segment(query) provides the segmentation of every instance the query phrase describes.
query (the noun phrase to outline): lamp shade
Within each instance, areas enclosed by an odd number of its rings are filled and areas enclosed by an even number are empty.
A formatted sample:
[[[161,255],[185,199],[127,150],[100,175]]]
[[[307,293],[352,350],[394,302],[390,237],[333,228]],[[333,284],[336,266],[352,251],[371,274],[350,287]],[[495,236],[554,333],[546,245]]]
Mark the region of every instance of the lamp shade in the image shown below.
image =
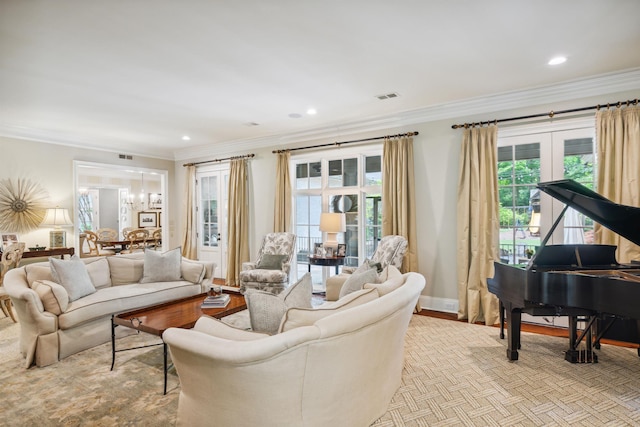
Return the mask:
[[[344,213],[321,213],[320,224],[319,230],[330,233],[346,232],[346,221]]]
[[[67,209],[63,208],[56,207],[47,209],[45,215],[44,219],[41,224],[41,226],[51,226],[55,227],[68,226],[74,225],[70,218],[69,213]]]
[[[66,247],[66,232],[59,227],[74,225],[70,218],[68,210],[64,208],[55,207],[57,208],[47,208],[44,219],[41,224],[41,226],[47,226],[55,228],[50,231],[50,248],[61,248]]]

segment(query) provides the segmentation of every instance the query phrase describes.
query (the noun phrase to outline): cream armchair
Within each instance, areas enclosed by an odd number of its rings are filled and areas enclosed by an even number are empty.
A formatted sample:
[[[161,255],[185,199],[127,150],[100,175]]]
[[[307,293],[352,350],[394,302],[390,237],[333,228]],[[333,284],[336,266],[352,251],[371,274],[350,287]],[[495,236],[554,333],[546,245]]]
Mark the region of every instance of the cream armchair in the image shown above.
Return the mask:
[[[390,264],[400,269],[405,255],[408,248],[408,243],[405,237],[398,235],[389,235],[383,237],[379,242],[377,247],[369,262],[372,263],[379,263],[382,270]],[[356,269],[354,268],[344,267],[339,275],[328,277],[326,284],[326,301],[336,301],[339,297],[342,286],[347,279]]]
[[[282,233],[268,233],[263,239],[256,262],[244,262],[240,274],[240,292],[244,293],[248,289],[255,289],[262,290],[278,294],[283,291],[289,281],[290,266],[295,247],[296,235],[292,233],[280,232]]]

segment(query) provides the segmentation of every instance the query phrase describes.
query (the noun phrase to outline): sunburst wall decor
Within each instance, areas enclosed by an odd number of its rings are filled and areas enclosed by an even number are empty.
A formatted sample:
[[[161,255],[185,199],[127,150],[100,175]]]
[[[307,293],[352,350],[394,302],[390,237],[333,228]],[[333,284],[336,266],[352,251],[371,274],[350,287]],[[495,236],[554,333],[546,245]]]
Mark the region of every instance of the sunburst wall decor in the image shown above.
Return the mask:
[[[38,227],[43,220],[46,210],[46,203],[48,196],[47,192],[37,184],[27,179],[18,179],[14,181],[10,179],[0,180],[0,231],[24,233],[32,230]]]

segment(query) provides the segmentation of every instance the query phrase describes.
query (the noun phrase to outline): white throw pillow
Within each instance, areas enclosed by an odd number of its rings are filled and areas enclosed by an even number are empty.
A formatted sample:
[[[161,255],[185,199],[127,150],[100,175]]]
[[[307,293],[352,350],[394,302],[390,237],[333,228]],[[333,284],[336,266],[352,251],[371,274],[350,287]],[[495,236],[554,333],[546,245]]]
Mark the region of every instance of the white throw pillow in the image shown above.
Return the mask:
[[[389,279],[391,279],[397,277],[401,277],[403,273],[396,267],[393,265],[389,265],[383,269],[381,273],[379,273],[377,283],[381,283]]]
[[[402,275],[398,277],[393,277],[381,283],[366,283],[363,288],[366,289],[377,289],[380,296],[385,295],[393,291],[402,286],[405,282],[405,279]]]
[[[356,272],[350,275],[344,283],[340,291],[339,299],[350,293],[357,291],[362,289],[365,283],[371,283],[377,281],[377,270],[373,268],[360,273]]]
[[[181,275],[183,279],[193,283],[197,284],[201,283],[205,276],[206,272],[206,268],[204,263],[193,261],[186,258],[182,258],[181,263]]]
[[[112,285],[111,281],[109,265],[105,257],[100,257],[98,258],[85,258],[81,261],[83,261],[87,269],[89,275],[95,288],[98,289],[109,287]]]
[[[49,259],[53,281],[58,283],[66,289],[69,297],[69,303],[82,297],[97,292],[88,273],[85,264],[75,255],[68,260],[62,260],[55,258]]]
[[[374,289],[365,289],[353,292],[338,301],[325,303],[317,308],[299,308],[293,307],[286,310],[279,327],[279,332],[284,332],[299,327],[312,325],[317,321],[334,313],[369,302],[378,298],[378,292]]]
[[[153,250],[145,250],[144,255],[144,259],[143,276],[139,283],[166,282],[181,280],[181,248],[179,247],[163,253]]]
[[[287,308],[296,306],[301,307],[311,307],[312,285],[311,274],[307,273],[297,282],[278,295],[268,292],[248,289],[245,294],[245,298],[250,317],[251,327],[253,331],[267,333],[272,335],[277,333],[283,316]]]

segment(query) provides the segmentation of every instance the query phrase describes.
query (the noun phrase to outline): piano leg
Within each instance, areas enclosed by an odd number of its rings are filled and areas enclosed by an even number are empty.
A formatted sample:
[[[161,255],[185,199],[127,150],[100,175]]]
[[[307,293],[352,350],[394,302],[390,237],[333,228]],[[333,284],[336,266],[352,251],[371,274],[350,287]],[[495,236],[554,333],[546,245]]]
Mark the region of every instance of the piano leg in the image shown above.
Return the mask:
[[[502,300],[499,300],[499,308],[500,328],[500,339],[504,339],[505,337],[504,332],[505,312],[505,308],[503,303]]]
[[[511,303],[507,302],[505,306],[506,312],[507,334],[507,342],[508,346],[507,351],[507,359],[513,361],[518,360],[518,350],[520,347],[521,321],[521,310],[518,308],[514,308]]]

